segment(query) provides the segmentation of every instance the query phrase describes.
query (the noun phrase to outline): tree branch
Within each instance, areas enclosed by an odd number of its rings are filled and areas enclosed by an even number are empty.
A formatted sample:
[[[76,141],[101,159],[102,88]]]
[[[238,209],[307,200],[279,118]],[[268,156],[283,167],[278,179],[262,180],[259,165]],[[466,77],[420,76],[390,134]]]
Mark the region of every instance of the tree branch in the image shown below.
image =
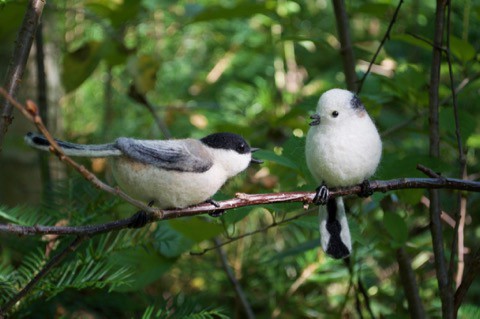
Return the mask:
[[[456,290],[454,302],[455,309],[456,313],[460,307],[467,292],[469,288],[473,281],[480,271],[480,247],[472,256],[466,267],[465,275],[458,289]]]
[[[410,258],[406,252],[405,248],[402,247],[396,250],[396,256],[399,267],[400,281],[403,286],[404,293],[408,303],[408,307],[410,318],[426,318],[424,308],[419,295],[419,291],[417,282],[411,264]]]
[[[83,166],[79,164],[68,156],[65,155],[55,140],[46,128],[39,114],[38,106],[32,101],[28,100],[25,106],[18,102],[1,87],[0,88],[0,93],[29,120],[34,123],[42,134],[43,134],[50,144],[50,151],[60,159],[61,161],[66,163],[79,172],[82,176],[96,187],[102,190],[117,196],[123,199],[133,205],[153,215],[160,215],[162,214],[161,210],[149,206],[142,202],[132,198],[119,189],[110,186],[104,183],[95,175]]]
[[[304,204],[311,204],[316,192],[281,192],[277,193],[251,194],[237,193],[235,198],[218,202],[218,207],[208,203],[205,203],[181,209],[160,210],[160,214],[155,214],[149,217],[149,222],[199,215],[216,211],[224,211],[247,206],[297,202]],[[403,178],[383,181],[379,180],[370,182],[371,187],[374,192],[385,192],[402,189],[444,189],[459,190],[475,192],[480,192],[480,182],[443,177],[435,178]],[[0,224],[0,232],[10,233],[21,235],[55,234],[60,235],[86,235],[91,236],[97,234],[129,227],[134,219],[134,215],[132,217],[104,224],[83,226],[42,226],[38,225],[32,226],[25,226],[6,224]],[[355,195],[361,193],[361,184],[349,187],[341,188],[332,188],[330,191],[330,197],[334,198],[340,196]],[[275,225],[303,216],[306,213],[301,213],[283,221],[275,223]]]
[[[349,22],[345,7],[344,0],[332,0],[334,9],[338,35],[341,46],[341,51],[340,51],[342,59],[344,72],[348,90],[352,91],[356,91],[357,82],[357,78],[355,70],[355,57],[351,40],[349,28]]]
[[[388,38],[389,40],[391,29],[392,31],[393,26],[396,21],[399,11],[403,3],[403,0],[400,0],[397,6],[393,16],[390,22],[386,32],[369,65],[367,70],[364,74],[359,82],[357,92],[358,95],[361,92],[364,82],[366,78],[370,72],[373,65],[374,64],[377,57],[385,43]]]
[[[23,75],[35,34],[36,29],[39,23],[45,3],[45,0],[30,0],[25,14],[22,23],[21,27],[16,40],[16,44],[8,70],[4,85],[10,96],[16,96],[16,94],[22,81]],[[0,127],[0,154],[2,150],[3,141],[9,126],[13,120],[13,107],[7,99],[1,108]]]
[[[231,268],[228,263],[227,257],[225,252],[221,246],[220,247],[220,242],[218,238],[214,238],[214,242],[221,261],[221,263],[229,280],[233,286],[236,294],[239,299],[243,309],[248,319],[254,319],[255,317],[254,313],[242,288]]]
[[[87,237],[83,236],[78,236],[75,240],[71,242],[68,246],[56,255],[49,260],[46,264],[28,284],[11,299],[3,305],[0,309],[0,318],[4,318],[7,313],[17,302],[28,294],[31,290],[41,279],[47,275],[49,271],[61,262],[69,253],[74,252]]]
[[[440,155],[439,113],[439,98],[440,72],[442,53],[442,46],[444,30],[445,10],[446,0],[437,0],[436,8],[435,23],[430,81],[429,100],[429,124],[430,132],[429,136],[430,156],[437,159]],[[430,189],[430,199],[431,203],[430,208],[430,228],[432,236],[432,245],[435,258],[436,277],[438,282],[440,298],[442,303],[442,316],[446,319],[454,319],[453,296],[445,257],[442,227],[440,215],[440,200],[438,191]]]

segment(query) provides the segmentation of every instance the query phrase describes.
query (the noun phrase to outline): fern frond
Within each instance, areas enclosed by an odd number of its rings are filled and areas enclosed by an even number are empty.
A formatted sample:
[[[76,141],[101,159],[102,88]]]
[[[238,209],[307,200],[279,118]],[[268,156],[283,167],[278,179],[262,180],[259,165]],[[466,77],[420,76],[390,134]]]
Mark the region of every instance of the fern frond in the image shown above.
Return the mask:
[[[25,226],[42,225],[53,225],[55,222],[55,218],[51,215],[40,213],[38,209],[26,206],[18,206],[12,208],[0,207],[0,217],[12,223]]]
[[[141,318],[144,319],[169,319],[173,318],[196,319],[227,319],[231,316],[226,315],[221,307],[213,308],[211,306],[202,308],[202,306],[192,298],[186,299],[182,295],[177,295],[176,297],[165,300],[163,305],[157,306],[151,306],[146,308]]]

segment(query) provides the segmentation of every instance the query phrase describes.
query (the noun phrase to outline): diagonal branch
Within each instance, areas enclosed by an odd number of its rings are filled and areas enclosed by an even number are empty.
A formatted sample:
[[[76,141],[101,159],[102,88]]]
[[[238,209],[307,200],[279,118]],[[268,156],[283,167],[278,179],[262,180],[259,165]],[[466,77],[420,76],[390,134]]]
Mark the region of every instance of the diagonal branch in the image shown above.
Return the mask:
[[[10,310],[20,299],[24,298],[39,281],[47,275],[49,271],[60,263],[69,253],[74,252],[87,237],[82,236],[78,236],[75,240],[71,242],[68,246],[56,255],[49,260],[46,264],[35,276],[26,286],[11,299],[0,307],[0,318],[5,318],[5,316]]]
[[[21,84],[24,72],[37,27],[39,23],[45,3],[45,0],[30,0],[18,35],[16,40],[16,44],[8,70],[4,85],[10,96],[15,96]],[[9,126],[13,120],[13,107],[7,99],[3,105],[4,106],[0,106],[1,115],[0,120],[0,154],[2,151],[3,141]]]
[[[390,37],[390,33],[392,29],[395,22],[396,22],[399,11],[403,3],[403,0],[400,0],[397,6],[393,16],[390,22],[386,32],[369,65],[367,70],[364,74],[360,80],[358,85],[357,94],[361,92],[364,82],[366,78],[369,74],[373,65],[374,64],[377,57],[385,43]]]

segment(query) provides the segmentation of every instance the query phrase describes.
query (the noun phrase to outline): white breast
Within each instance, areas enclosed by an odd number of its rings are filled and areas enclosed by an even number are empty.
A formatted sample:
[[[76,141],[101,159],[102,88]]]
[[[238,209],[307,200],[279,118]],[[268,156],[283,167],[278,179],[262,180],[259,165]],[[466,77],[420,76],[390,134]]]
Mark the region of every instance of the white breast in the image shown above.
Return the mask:
[[[308,132],[306,144],[306,156],[307,164],[312,174],[319,183],[324,182],[329,186],[347,186],[359,183],[373,175],[380,161],[382,145],[377,129],[367,114],[355,121],[350,121],[349,125],[320,125],[312,127]]]
[[[121,189],[134,198],[147,202],[153,200],[155,201],[154,206],[161,208],[182,208],[203,202],[212,197],[220,188],[225,183],[227,176],[223,168],[215,164],[206,172],[200,173],[169,171],[157,168],[151,165],[145,165],[137,162],[133,163],[130,159],[123,157],[111,160],[112,172],[115,179]]]

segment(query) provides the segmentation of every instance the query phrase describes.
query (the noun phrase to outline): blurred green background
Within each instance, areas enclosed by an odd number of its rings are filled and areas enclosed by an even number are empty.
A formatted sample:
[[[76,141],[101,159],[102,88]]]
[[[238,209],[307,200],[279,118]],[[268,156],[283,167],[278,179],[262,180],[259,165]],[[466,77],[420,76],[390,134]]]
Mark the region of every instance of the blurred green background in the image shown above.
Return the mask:
[[[38,81],[46,80],[48,105],[45,118],[51,132],[60,138],[79,143],[105,143],[123,135],[145,139],[199,137],[225,130],[243,135],[266,162],[232,179],[214,198],[219,200],[233,197],[236,192],[256,193],[313,190],[316,186],[306,169],[303,146],[310,116],[321,93],[333,87],[346,88],[332,3],[324,0],[231,1],[73,0],[47,2],[42,19],[46,76],[38,78],[34,57],[39,51],[34,45],[19,99],[38,100]],[[425,190],[407,190],[373,195],[371,200],[348,199],[349,219],[354,245],[351,271],[340,261],[330,259],[320,250],[316,208],[311,208],[304,216],[274,227],[268,226],[304,212],[301,204],[276,204],[231,210],[219,219],[203,216],[155,223],[143,229],[116,232],[89,240],[34,288],[33,292],[17,305],[14,316],[34,318],[143,318],[201,316],[215,318],[242,318],[246,317],[214,249],[198,256],[189,254],[214,246],[213,238],[222,242],[256,230],[270,228],[223,246],[230,264],[257,318],[356,318],[365,317],[399,318],[408,316],[406,300],[400,282],[395,251],[403,247],[411,257],[426,312],[432,318],[442,316],[428,225],[428,210],[421,201]],[[415,167],[419,162],[449,177],[460,177],[448,67],[442,63],[440,101],[441,158],[435,161],[428,157],[428,95],[432,49],[429,43],[434,31],[435,4],[431,1],[404,2],[389,38],[379,55],[359,95],[382,134],[384,148],[382,161],[374,180],[423,176]],[[0,165],[0,217],[3,223],[58,225],[81,225],[105,222],[134,214],[135,208],[94,188],[75,173],[45,154],[41,166],[38,155],[23,144],[23,134],[35,128],[17,116],[6,138]],[[479,179],[480,102],[480,3],[470,0],[452,2],[451,48],[454,85],[458,90],[459,117],[470,179]],[[0,233],[0,303],[4,302],[25,285],[52,254],[72,241],[67,237],[20,237]],[[358,77],[362,76],[386,31],[398,1],[346,1]],[[0,1],[0,71],[4,78],[27,1]],[[479,194],[468,193],[465,245],[471,252],[479,247],[480,221],[474,214],[480,209]],[[461,312],[480,315],[480,283],[473,283]],[[441,191],[442,209],[453,217],[457,209],[457,192]],[[104,161],[79,160],[104,180],[111,181]],[[447,257],[455,231],[445,223]]]

